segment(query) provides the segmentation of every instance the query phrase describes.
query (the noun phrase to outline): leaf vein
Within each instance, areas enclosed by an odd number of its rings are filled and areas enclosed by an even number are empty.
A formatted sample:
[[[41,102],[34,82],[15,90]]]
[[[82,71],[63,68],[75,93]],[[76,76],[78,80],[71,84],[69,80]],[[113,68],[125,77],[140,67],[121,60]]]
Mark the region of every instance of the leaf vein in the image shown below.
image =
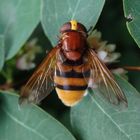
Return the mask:
[[[80,0],[78,0],[73,13],[72,16],[71,20],[72,19],[73,19],[76,14],[78,6],[79,6],[80,2]]]
[[[122,129],[111,117],[111,116],[108,115],[102,108],[98,103],[92,96],[92,95],[89,94],[91,98],[97,105],[102,112],[111,120],[122,133],[125,134],[128,139],[130,139],[129,135],[123,130]]]
[[[21,122],[11,114],[7,111],[5,111],[7,110],[3,108],[3,111],[14,121],[18,124],[22,126],[30,131],[34,133],[40,137],[44,140],[48,140],[48,139],[35,130],[32,128]]]

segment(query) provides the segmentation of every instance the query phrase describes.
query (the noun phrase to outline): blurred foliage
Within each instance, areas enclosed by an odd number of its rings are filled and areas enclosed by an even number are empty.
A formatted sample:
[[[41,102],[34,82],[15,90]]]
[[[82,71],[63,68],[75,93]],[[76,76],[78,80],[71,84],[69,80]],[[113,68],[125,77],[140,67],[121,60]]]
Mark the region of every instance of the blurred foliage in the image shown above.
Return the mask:
[[[95,28],[96,28],[100,31],[101,31],[103,38],[109,42],[117,45],[117,49],[121,54],[120,62],[119,62],[118,66],[140,66],[140,50],[137,46],[133,39],[129,33],[126,27],[126,24],[127,20],[124,16],[123,9],[123,5],[121,0],[115,1],[111,0],[107,0],[104,7],[101,15]],[[140,79],[140,72],[138,71],[128,71],[128,75],[130,83],[140,91],[140,85],[139,87]]]
[[[127,26],[128,30],[135,41],[140,48],[140,41],[139,34],[140,30],[139,27],[140,23],[139,16],[140,10],[139,5],[139,1],[137,0],[131,1],[133,0],[123,0],[123,2],[124,14],[128,22],[127,21]]]
[[[67,140],[75,140],[75,138],[71,135],[67,129],[56,120],[47,113],[38,107],[34,105],[28,105],[28,107],[21,108],[18,106],[17,105],[18,99],[17,95],[11,93],[5,92],[1,92],[0,99],[1,102],[0,107],[0,113],[1,111],[2,115],[0,115],[0,124],[1,122],[0,129],[0,139],[3,140],[20,140],[32,139],[37,140],[48,140],[52,139],[63,140],[67,137]],[[7,127],[8,129],[10,131],[7,131]]]
[[[33,31],[35,27],[36,27],[40,20],[40,9],[41,1],[35,0],[29,0],[27,5],[27,2],[23,0],[1,0],[0,9],[0,35],[3,39],[4,51],[4,61],[9,59],[13,57],[29,37]],[[21,33],[22,31],[22,35]]]
[[[31,60],[34,64],[39,65],[42,60],[46,55],[46,53],[52,48],[52,44],[56,43],[57,39],[56,35],[59,35],[58,30],[59,27],[63,22],[70,19],[65,14],[64,20],[62,14],[58,23],[57,19],[52,19],[50,12],[50,20],[47,20],[47,13],[45,16],[41,21],[41,22],[32,33],[33,28],[36,26],[39,21],[38,17],[35,18],[35,23],[30,24],[30,26],[33,26],[30,31],[27,29],[28,33],[22,33],[28,36],[24,36],[21,44],[13,44],[12,48],[13,48],[13,53],[8,53],[7,58],[14,56],[12,59],[10,59],[4,63],[5,59],[3,53],[0,56],[1,61],[0,62],[0,69],[5,64],[0,74],[0,89],[11,91],[19,91],[20,89],[26,82],[34,71],[34,68],[29,70],[26,69],[20,70],[16,67],[16,63],[19,56],[25,54],[25,49],[28,43],[33,39],[37,38],[37,42],[33,46],[39,46],[42,51],[43,52],[34,54],[35,56]],[[106,0],[103,10],[102,8],[104,1],[100,0],[101,4],[100,5],[100,9],[98,9],[98,13],[94,8],[88,11],[87,14],[93,12],[93,17],[96,11],[96,17],[94,17],[90,20],[88,26],[92,23],[94,23],[95,28],[102,33],[102,39],[107,41],[112,44],[116,45],[117,52],[120,52],[121,54],[120,62],[115,64],[115,67],[132,66],[140,66],[140,50],[129,33],[126,26],[127,19],[124,16],[122,0],[113,1],[115,0]],[[40,107],[47,111],[51,115],[62,123],[72,132],[70,116],[70,108],[64,106],[58,98],[56,92],[54,91],[45,99],[44,99],[40,105]],[[139,87],[140,79],[140,71],[128,71],[127,76],[128,74],[129,81],[136,89],[140,91],[140,85]],[[43,0],[44,3],[49,3],[50,5],[45,5],[43,12],[47,12],[47,6],[52,6],[53,9],[55,5],[51,5],[52,2],[51,0]],[[5,51],[2,47],[5,45],[3,41],[3,36],[0,36],[0,52],[5,52]],[[83,21],[83,23],[86,23],[86,19],[83,18],[83,14],[79,14],[82,16],[79,20]],[[18,21],[14,26],[13,34],[17,30],[15,25],[19,26]],[[13,38],[18,40],[20,33],[17,33]],[[31,14],[35,15],[35,12],[39,17],[38,8]],[[58,14],[65,13],[66,7]],[[100,14],[101,10],[102,10],[101,16],[98,21],[97,20]],[[88,9],[85,5],[84,13]],[[63,0],[59,5],[63,6]],[[6,46],[6,50],[8,50],[10,46]],[[80,16],[75,14],[75,18]],[[27,17],[23,19],[29,18],[27,13]],[[23,42],[27,41],[23,46]],[[50,21],[53,22],[50,25]],[[97,22],[96,27],[95,25],[96,21]],[[17,52],[20,48],[20,50],[17,54]],[[87,99],[85,99],[84,105]],[[92,2],[91,0],[89,6]],[[83,6],[85,3],[83,1]],[[94,18],[96,20],[93,22]],[[29,33],[31,35],[29,38]],[[32,5],[32,2],[29,4]],[[55,26],[56,24],[57,22],[57,26]],[[24,28],[20,27],[24,30]],[[12,24],[11,28],[13,27]],[[93,6],[96,7],[96,5]],[[16,48],[18,49],[14,50]],[[23,22],[25,21],[20,21]],[[94,111],[94,106],[93,109]],[[92,116],[95,117],[97,116]]]

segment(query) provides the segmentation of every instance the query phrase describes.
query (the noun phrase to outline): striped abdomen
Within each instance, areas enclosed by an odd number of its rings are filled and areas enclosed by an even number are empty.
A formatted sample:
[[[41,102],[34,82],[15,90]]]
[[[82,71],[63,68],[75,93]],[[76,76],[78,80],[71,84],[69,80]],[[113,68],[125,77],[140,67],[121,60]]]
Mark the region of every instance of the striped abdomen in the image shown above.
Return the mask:
[[[87,82],[86,77],[88,80],[89,75],[89,71],[86,67],[86,69],[84,69],[85,65],[71,66],[65,65],[61,63],[58,63],[56,68],[54,78],[55,88],[57,92],[58,96],[64,104],[68,106],[72,106],[74,105],[81,100],[85,93],[85,91],[88,85],[87,86]],[[83,70],[85,70],[84,74],[83,75]]]

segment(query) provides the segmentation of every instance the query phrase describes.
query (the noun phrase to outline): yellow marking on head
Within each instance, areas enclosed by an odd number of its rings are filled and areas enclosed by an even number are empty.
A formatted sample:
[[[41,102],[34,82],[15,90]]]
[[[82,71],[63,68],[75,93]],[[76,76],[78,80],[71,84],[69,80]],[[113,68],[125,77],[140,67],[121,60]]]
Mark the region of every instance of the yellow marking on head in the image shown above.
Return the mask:
[[[77,21],[76,20],[72,20],[70,21],[71,25],[71,30],[77,30]]]

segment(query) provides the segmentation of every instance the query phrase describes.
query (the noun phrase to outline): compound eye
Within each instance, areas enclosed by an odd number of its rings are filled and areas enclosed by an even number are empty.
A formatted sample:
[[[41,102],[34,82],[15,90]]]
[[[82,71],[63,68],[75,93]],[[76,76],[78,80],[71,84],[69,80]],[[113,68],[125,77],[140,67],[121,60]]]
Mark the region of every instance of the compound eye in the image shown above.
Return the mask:
[[[86,33],[82,31],[78,31],[81,35],[82,33],[82,36],[87,38],[87,34]]]

